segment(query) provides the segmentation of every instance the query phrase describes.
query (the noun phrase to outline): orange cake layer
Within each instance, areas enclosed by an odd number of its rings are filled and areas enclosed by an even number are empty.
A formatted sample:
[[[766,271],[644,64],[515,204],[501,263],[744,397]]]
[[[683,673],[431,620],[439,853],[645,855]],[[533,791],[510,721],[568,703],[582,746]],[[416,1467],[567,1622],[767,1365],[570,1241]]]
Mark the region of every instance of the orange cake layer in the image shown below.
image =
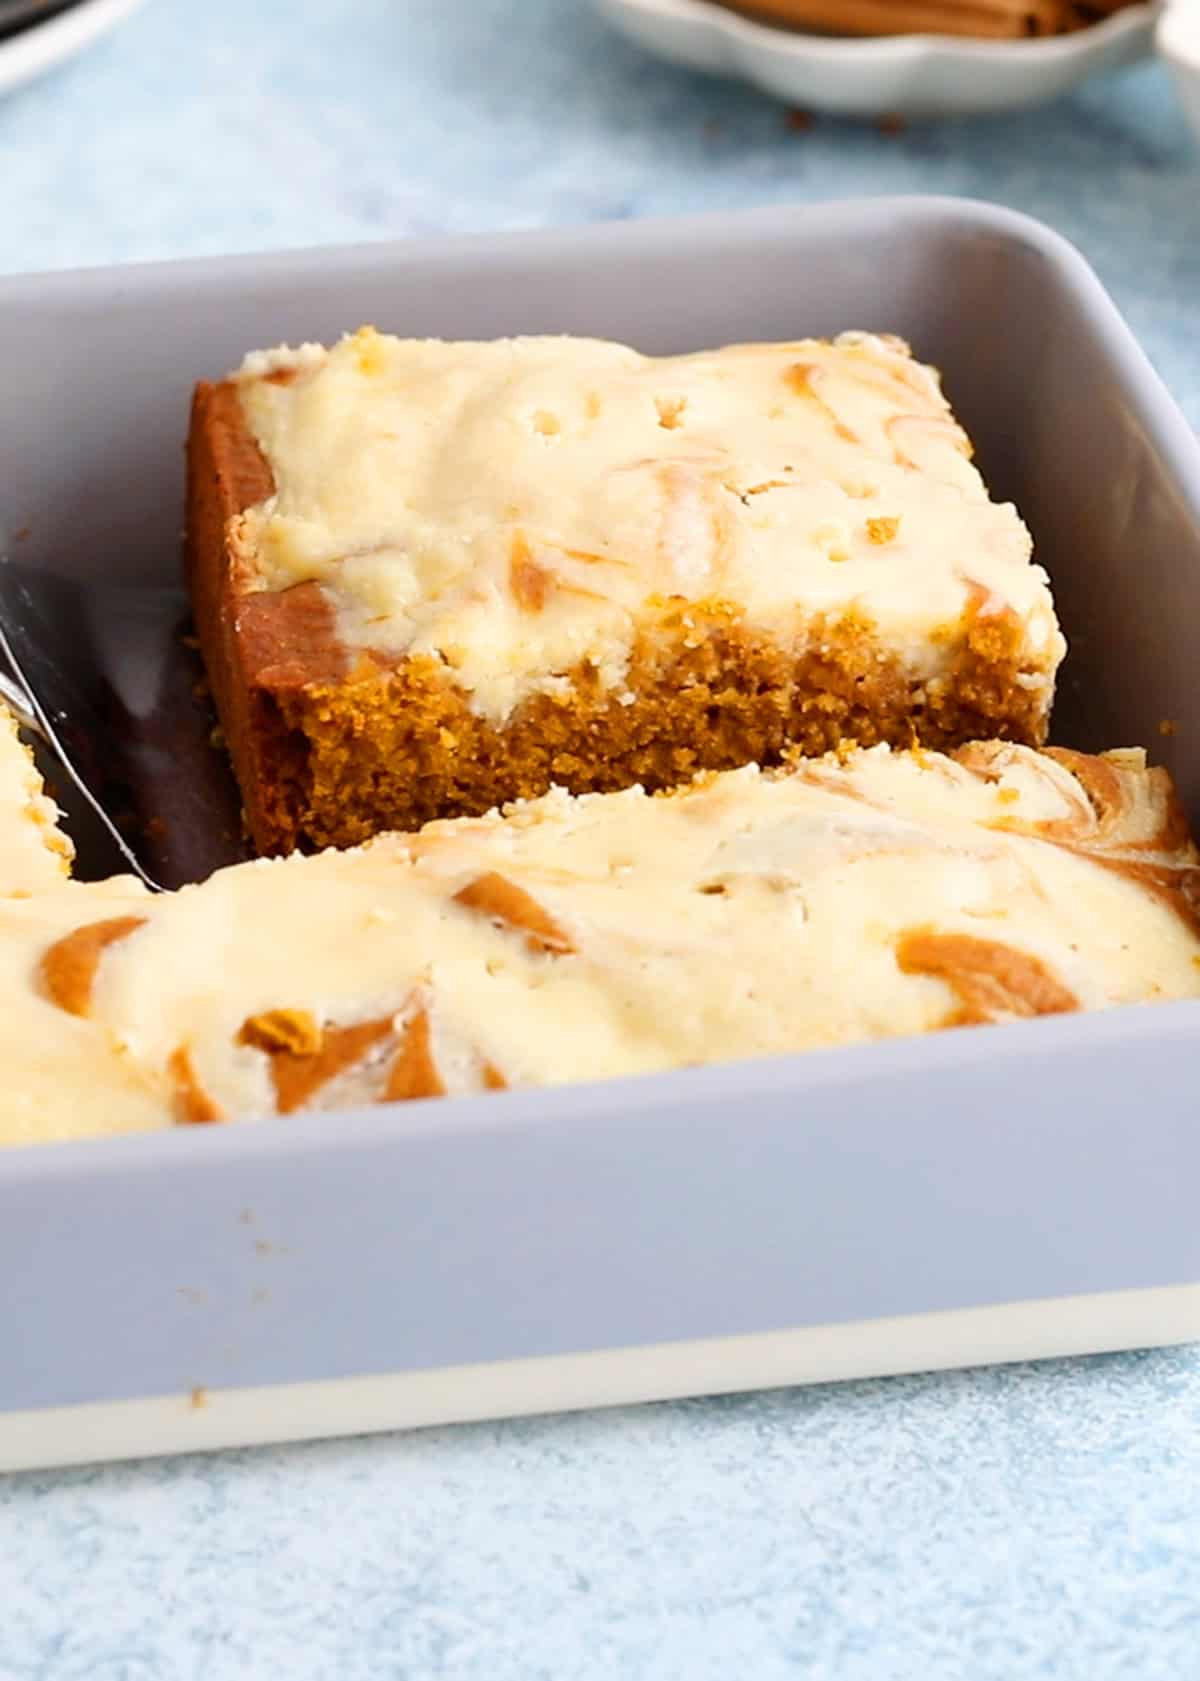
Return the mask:
[[[189,446],[189,567],[197,625],[255,843],[263,853],[360,842],[378,831],[486,809],[560,785],[574,792],[674,785],[699,770],[775,762],[790,748],[817,755],[846,741],[952,748],[978,736],[1042,742],[1063,649],[1046,579],[1015,509],[991,501],[933,374],[897,340],[863,334],[654,359],[617,344],[572,338],[465,343],[396,340],[365,329],[334,346],[252,354],[235,377],[196,392]]]
[[[996,743],[966,747],[956,758],[873,747],[766,773],[746,766],[652,798],[638,789],[576,799],[560,791],[487,817],[432,824],[415,836],[386,835],[359,849],[245,863],[177,893],[152,895],[134,881],[46,884],[22,898],[0,897],[0,1055],[6,1074],[0,1143],[17,1143],[594,1080],[1114,1005],[1200,996],[1200,862],[1166,776],[1134,752],[1095,758]],[[27,817],[0,805],[0,858],[8,837]]]

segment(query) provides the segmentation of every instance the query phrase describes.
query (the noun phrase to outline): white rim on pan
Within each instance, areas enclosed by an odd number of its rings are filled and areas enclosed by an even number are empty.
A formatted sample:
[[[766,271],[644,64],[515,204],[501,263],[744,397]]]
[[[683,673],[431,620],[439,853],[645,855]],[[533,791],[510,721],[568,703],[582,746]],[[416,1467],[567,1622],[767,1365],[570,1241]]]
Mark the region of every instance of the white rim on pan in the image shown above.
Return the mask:
[[[882,37],[840,37],[805,33],[751,18],[708,0],[618,0],[623,8],[662,18],[704,20],[732,37],[784,56],[840,63],[871,58],[876,62],[901,64],[932,51],[953,53],[955,57],[994,64],[998,60],[1043,63],[1072,58],[1084,48],[1112,43],[1143,31],[1160,7],[1154,2],[1131,6],[1088,28],[1063,35],[1019,40],[981,40],[968,37],[929,34]]]
[[[801,1329],[446,1368],[259,1387],[209,1390],[0,1414],[0,1472],[378,1432],[881,1376],[1177,1345],[1195,1340],[1200,1324],[1200,1285],[1181,1285],[1011,1303]]]
[[[9,91],[36,78],[73,56],[130,15],[145,0],[82,0],[67,11],[32,26],[8,40],[0,41],[0,92]]]

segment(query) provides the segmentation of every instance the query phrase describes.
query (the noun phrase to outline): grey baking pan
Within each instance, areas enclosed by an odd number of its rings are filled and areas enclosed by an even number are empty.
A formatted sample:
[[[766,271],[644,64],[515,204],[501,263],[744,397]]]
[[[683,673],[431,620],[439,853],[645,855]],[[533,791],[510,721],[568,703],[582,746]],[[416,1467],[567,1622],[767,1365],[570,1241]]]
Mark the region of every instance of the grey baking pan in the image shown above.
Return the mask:
[[[1129,1009],[630,1081],[0,1153],[0,1466],[27,1466],[1174,1341],[1200,1336],[1200,1240],[1191,1191],[1200,1176],[1199,1003]],[[22,564],[112,590],[155,591],[176,608],[183,438],[191,382],[233,366],[247,347],[330,337],[366,321],[407,334],[468,335],[558,331],[618,336],[654,352],[867,327],[898,332],[940,366],[995,491],[1016,499],[1033,528],[1073,644],[1055,729],[1080,747],[1143,743],[1168,762],[1200,819],[1200,726],[1193,697],[1192,626],[1200,609],[1200,449],[1084,261],[1051,233],[1017,215],[964,202],[888,200],[698,220],[22,279],[0,282],[0,550],[19,545]],[[102,620],[128,715],[152,716],[165,654]],[[73,647],[99,632],[72,624]]]

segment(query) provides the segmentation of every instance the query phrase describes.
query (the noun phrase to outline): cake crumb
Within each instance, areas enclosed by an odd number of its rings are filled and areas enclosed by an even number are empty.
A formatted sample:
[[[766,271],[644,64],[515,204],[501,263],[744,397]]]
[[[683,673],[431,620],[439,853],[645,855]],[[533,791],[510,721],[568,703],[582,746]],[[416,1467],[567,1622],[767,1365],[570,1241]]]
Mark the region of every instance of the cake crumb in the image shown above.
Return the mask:
[[[869,539],[875,545],[885,545],[894,541],[900,529],[900,518],[892,516],[869,517],[866,523]]]
[[[1164,718],[1159,721],[1158,728],[1159,734],[1164,737],[1170,737],[1176,735],[1178,728],[1178,721],[1170,718]]]
[[[238,1043],[270,1052],[282,1051],[295,1055],[313,1055],[320,1051],[324,1036],[320,1026],[311,1012],[302,1009],[280,1008],[253,1015],[244,1022],[237,1036]]]
[[[200,1410],[208,1406],[209,1392],[207,1386],[195,1386],[190,1390],[189,1405],[194,1410]]]

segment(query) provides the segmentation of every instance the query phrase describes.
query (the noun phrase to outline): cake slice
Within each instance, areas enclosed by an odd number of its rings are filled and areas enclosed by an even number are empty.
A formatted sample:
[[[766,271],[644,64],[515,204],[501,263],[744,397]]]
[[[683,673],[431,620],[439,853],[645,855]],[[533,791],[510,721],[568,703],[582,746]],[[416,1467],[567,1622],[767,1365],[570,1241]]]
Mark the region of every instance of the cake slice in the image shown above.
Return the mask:
[[[899,340],[863,334],[654,359],[619,344],[558,337],[467,344],[401,340],[364,329],[334,346],[251,354],[234,377],[196,390],[189,441],[188,561],[197,627],[254,841],[263,854],[361,842],[376,832],[484,810],[561,785],[574,792],[673,786],[699,770],[774,763],[789,749],[818,755],[846,741],[953,748],[976,737],[1042,742],[1063,647],[1047,584],[1016,510],[991,500],[934,375]]]
[[[132,884],[81,886],[0,904],[0,969],[6,990],[0,1044],[8,1096],[0,1140],[197,1123],[609,1078],[1135,1002],[1200,996],[1200,862],[1166,776],[1133,753],[1096,758],[995,743],[965,748],[956,758],[877,746],[765,773],[747,766],[653,798],[639,789],[575,798],[558,791],[500,814],[431,825],[415,836],[386,835],[358,850],[249,862],[174,894],[148,895]]]

